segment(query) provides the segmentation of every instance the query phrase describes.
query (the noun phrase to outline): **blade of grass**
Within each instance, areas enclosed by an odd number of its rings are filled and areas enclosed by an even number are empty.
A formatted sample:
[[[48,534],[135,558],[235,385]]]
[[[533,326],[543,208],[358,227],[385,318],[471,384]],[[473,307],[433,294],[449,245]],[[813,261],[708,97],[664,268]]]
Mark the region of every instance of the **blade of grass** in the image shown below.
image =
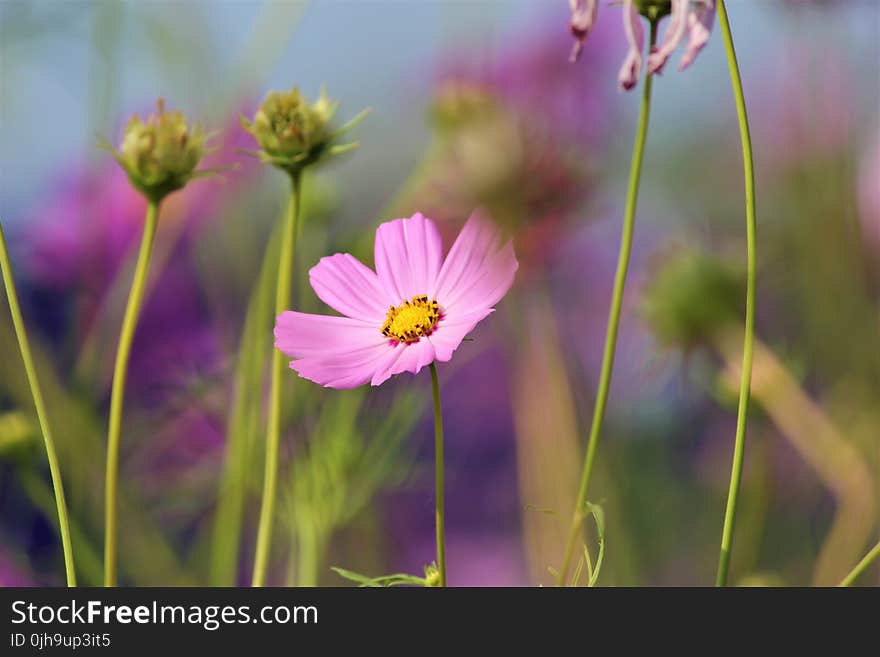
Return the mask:
[[[246,474],[251,461],[249,452],[260,430],[260,422],[263,380],[273,320],[272,308],[278,258],[280,221],[267,243],[262,267],[250,298],[239,348],[235,377],[235,391],[228,418],[225,461],[219,487],[217,509],[215,513],[211,557],[210,582],[215,585],[234,585],[237,572],[246,488]]]

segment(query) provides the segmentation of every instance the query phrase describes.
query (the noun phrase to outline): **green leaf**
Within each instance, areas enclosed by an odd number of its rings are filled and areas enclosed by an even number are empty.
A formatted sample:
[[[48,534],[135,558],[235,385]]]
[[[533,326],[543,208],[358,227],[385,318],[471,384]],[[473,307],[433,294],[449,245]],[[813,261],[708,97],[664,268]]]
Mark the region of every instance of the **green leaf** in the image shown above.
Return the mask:
[[[382,576],[373,578],[351,571],[337,567],[330,568],[342,577],[351,581],[357,582],[362,587],[388,587],[404,585],[428,586],[426,578],[401,573]]]
[[[269,348],[268,337],[271,333],[279,241],[276,237],[281,225],[279,221],[266,245],[262,267],[250,297],[239,347],[235,378],[235,390],[227,421],[226,452],[223,472],[220,483],[214,525],[211,560],[211,582],[216,585],[233,585],[238,562],[239,544],[245,499],[248,467],[251,463],[250,449],[261,429],[262,382]]]
[[[588,582],[588,587],[593,587],[598,579],[604,558],[605,548],[605,524],[604,511],[600,505],[587,502],[586,507],[588,512],[594,519],[597,528],[599,551],[595,566]]]
[[[367,108],[358,113],[357,115],[341,126],[330,136],[331,141],[351,130],[365,119],[371,112],[371,108]]]
[[[328,154],[334,156],[339,155],[355,150],[359,147],[359,142],[353,142],[351,143],[331,146],[328,150]]]

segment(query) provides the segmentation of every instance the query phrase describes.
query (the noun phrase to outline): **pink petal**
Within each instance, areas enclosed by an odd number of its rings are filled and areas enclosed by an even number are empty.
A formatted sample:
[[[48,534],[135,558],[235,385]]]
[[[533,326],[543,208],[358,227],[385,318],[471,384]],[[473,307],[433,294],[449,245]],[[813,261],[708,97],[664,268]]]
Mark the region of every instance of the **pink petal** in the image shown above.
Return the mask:
[[[644,46],[644,32],[640,16],[632,0],[625,0],[623,10],[624,30],[630,47],[619,73],[618,80],[621,89],[628,90],[634,88],[638,81],[642,63],[642,53]]]
[[[314,357],[329,353],[350,352],[387,343],[387,339],[381,333],[379,326],[353,318],[309,314],[292,311],[286,311],[277,317],[274,333],[275,337],[275,346],[287,355],[295,358]]]
[[[347,316],[380,325],[385,317],[389,306],[397,302],[383,288],[376,274],[350,254],[338,254],[323,258],[309,272],[311,285],[320,299],[335,310]]]
[[[446,362],[450,360],[453,354],[467,334],[471,332],[480,321],[492,313],[494,309],[488,308],[453,318],[445,318],[441,320],[436,329],[427,339],[433,346],[437,361]]]
[[[417,374],[425,366],[429,365],[435,358],[434,345],[428,340],[424,338],[414,343],[398,343],[394,346],[393,351],[387,354],[378,365],[370,384],[376,386],[380,385],[392,376],[407,371]]]
[[[690,65],[709,40],[714,21],[715,11],[714,0],[704,0],[688,14],[687,23],[689,35],[688,45],[679,65],[679,70],[682,71]]]
[[[468,312],[492,307],[505,295],[512,285],[518,267],[518,263],[515,257],[512,243],[508,242],[505,246],[488,258],[481,269],[475,276],[461,281],[444,300],[446,311],[450,313]]]
[[[377,229],[375,245],[375,258],[376,270],[380,283],[394,299],[393,303],[396,305],[414,296],[427,294],[434,286],[442,261],[442,241],[435,224],[418,212],[409,219],[398,219],[381,224]]]
[[[596,20],[598,2],[595,0],[569,0],[571,15],[569,23],[569,29],[575,41],[570,57],[570,62],[575,62],[578,58],[583,48],[584,43],[592,30]]]
[[[458,314],[487,308],[495,304],[509,289],[518,266],[511,243],[502,244],[502,234],[495,224],[478,211],[471,215],[452,247],[439,273],[433,296],[438,300],[444,312]]]
[[[672,0],[672,5],[669,23],[664,33],[662,43],[649,56],[647,62],[647,74],[661,73],[666,62],[683,38],[687,25],[687,18],[690,0]]]
[[[380,364],[395,347],[391,342],[386,341],[381,344],[363,348],[353,352],[332,352],[313,357],[302,358],[290,362],[290,367],[302,377],[324,386],[339,389],[351,389],[365,384],[371,380]]]

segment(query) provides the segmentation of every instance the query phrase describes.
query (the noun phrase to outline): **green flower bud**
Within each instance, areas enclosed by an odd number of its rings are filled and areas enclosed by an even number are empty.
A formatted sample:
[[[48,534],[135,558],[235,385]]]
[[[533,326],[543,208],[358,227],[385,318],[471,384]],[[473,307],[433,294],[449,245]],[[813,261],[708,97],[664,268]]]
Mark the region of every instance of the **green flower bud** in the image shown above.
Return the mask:
[[[438,587],[440,584],[440,575],[439,570],[435,563],[433,563],[424,567],[425,578],[424,579],[426,587]]]
[[[33,445],[38,435],[32,421],[23,412],[12,411],[0,414],[0,458],[5,458],[23,452],[27,448]]]
[[[678,345],[688,349],[708,340],[720,329],[729,323],[739,320],[745,297],[745,288],[743,275],[726,264],[700,253],[689,250],[683,250],[669,256],[655,272],[651,281],[645,289],[642,307],[643,314],[659,342],[665,345]]]
[[[118,151],[113,151],[116,159],[126,172],[133,185],[151,200],[158,201],[168,194],[185,186],[190,180],[199,175],[195,171],[205,152],[205,136],[199,123],[190,127],[181,111],[165,112],[163,99],[157,101],[157,112],[145,121],[136,115],[131,118],[126,127],[123,139]]]
[[[342,153],[357,147],[356,143],[341,145],[335,143],[337,138],[358,123],[367,113],[363,112],[347,124],[338,129],[334,129],[332,122],[339,106],[338,102],[330,100],[323,88],[317,101],[312,104],[295,86],[290,92],[270,92],[257,111],[252,122],[242,116],[242,125],[256,140],[261,150],[252,154],[264,161],[292,174],[326,157]]]
[[[438,129],[445,131],[453,131],[464,126],[487,119],[491,119],[499,113],[500,109],[498,102],[492,94],[481,86],[476,84],[457,82],[450,82],[443,85],[436,94],[431,105],[431,116]]]

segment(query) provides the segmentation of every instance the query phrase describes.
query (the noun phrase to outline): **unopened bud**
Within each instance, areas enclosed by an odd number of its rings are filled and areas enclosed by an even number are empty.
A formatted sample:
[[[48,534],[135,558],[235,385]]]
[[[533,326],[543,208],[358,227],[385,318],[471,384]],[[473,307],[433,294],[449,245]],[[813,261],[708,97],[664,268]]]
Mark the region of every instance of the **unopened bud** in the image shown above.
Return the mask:
[[[429,565],[424,567],[425,577],[425,587],[440,587],[440,573],[438,568],[435,563]]]
[[[270,92],[258,109],[252,121],[242,118],[242,126],[253,135],[260,147],[260,151],[255,153],[263,161],[276,166],[292,174],[322,159],[354,148],[357,144],[340,145],[335,143],[336,139],[362,119],[365,113],[359,115],[347,124],[338,129],[333,128],[332,121],[338,109],[338,102],[330,100],[324,89],[318,99],[312,105],[296,87],[288,92]]]
[[[727,264],[695,251],[681,250],[666,258],[655,270],[651,281],[645,289],[642,307],[643,314],[659,342],[665,345],[677,345],[688,349],[708,340],[720,329],[731,322],[737,321],[744,303],[745,289],[743,275]]]
[[[126,172],[133,185],[152,200],[159,200],[169,193],[182,188],[194,176],[195,171],[205,152],[205,136],[200,125],[188,125],[184,115],[178,111],[166,112],[161,98],[157,103],[157,111],[145,121],[135,114],[126,127],[119,151],[114,153],[117,160]]]

